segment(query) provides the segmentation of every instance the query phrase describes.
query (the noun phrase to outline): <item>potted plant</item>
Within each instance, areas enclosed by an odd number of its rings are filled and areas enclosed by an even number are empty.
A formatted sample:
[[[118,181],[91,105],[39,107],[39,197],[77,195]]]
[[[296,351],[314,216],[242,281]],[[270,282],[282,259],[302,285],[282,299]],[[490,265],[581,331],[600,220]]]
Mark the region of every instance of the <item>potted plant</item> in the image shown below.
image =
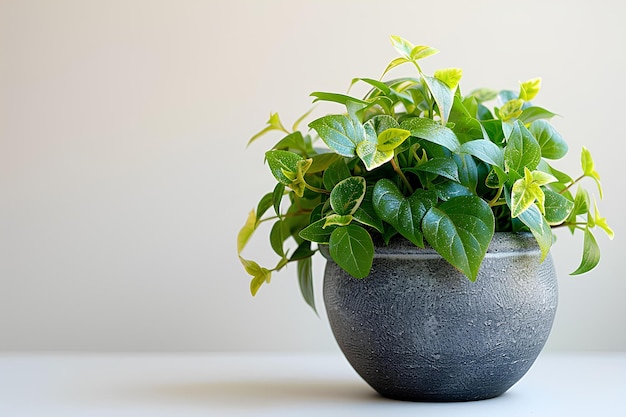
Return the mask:
[[[533,103],[542,86],[539,77],[520,83],[516,90],[477,89],[465,95],[458,86],[463,72],[458,68],[441,69],[428,76],[422,69],[422,60],[439,52],[392,35],[391,42],[400,56],[389,63],[380,78],[354,78],[352,84],[366,84],[369,90],[362,98],[337,93],[313,92],[314,101],[334,102],[344,106],[342,111],[311,120],[306,128],[298,128],[310,111],[286,129],[277,114],[271,114],[268,125],[248,142],[274,130],[283,135],[264,157],[277,183],[274,189],[263,196],[238,235],[238,255],[246,271],[252,276],[250,288],[253,295],[278,271],[295,262],[303,299],[315,310],[311,259],[319,250],[327,259],[323,296],[333,332],[346,357],[361,376],[381,394],[397,399],[447,401],[489,398],[503,393],[527,372],[548,338],[557,302],[557,285],[550,254],[554,228],[564,227],[584,235],[581,264],[572,274],[582,274],[599,263],[599,248],[593,233],[600,227],[612,238],[613,232],[599,212],[595,198],[579,184],[589,177],[602,198],[600,179],[588,149],[581,149],[581,174],[571,176],[555,168],[552,163],[568,154],[567,143],[549,121],[555,114]],[[242,257],[242,251],[258,226],[270,221],[269,242],[279,261],[271,268]],[[405,63],[415,67],[415,76],[385,80],[386,73]]]

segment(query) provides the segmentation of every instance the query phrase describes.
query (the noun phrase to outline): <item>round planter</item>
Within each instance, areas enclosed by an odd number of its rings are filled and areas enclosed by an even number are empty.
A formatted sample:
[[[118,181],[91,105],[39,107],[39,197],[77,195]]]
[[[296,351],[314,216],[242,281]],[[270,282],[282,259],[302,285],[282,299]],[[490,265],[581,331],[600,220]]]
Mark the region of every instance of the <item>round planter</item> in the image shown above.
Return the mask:
[[[550,255],[540,264],[540,252],[532,234],[496,233],[482,264],[476,281],[472,282],[445,261],[431,248],[420,249],[403,239],[393,240],[388,246],[377,245],[371,274],[364,279],[352,278],[331,260],[326,249],[321,250],[327,258],[324,282],[324,302],[333,333],[346,358],[361,377],[383,396],[395,399],[417,401],[466,401],[492,398],[504,393],[526,373],[542,350],[551,329],[557,306],[557,280]]]

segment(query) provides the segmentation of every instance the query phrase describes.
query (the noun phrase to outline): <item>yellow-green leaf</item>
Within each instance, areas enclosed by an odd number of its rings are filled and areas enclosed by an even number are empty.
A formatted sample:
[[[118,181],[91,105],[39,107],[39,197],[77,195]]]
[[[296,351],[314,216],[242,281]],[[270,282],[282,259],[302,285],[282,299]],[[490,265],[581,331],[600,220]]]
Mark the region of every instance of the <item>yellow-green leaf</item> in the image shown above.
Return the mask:
[[[612,240],[614,237],[614,232],[609,226],[605,217],[601,217],[597,205],[597,203],[594,198],[594,218],[595,226],[599,227],[605,231],[608,237]]]
[[[448,68],[442,69],[435,71],[434,77],[442,81],[447,84],[450,89],[455,90],[457,87],[462,77],[463,73],[461,68]]]
[[[239,259],[247,273],[253,277],[250,284],[250,289],[253,296],[257,293],[262,284],[266,283],[270,283],[271,277],[271,272],[269,269],[262,267],[254,261],[245,259],[240,256]]]
[[[540,90],[541,86],[541,78],[534,78],[524,82],[520,82],[520,89],[519,98],[525,101],[530,101],[537,95]]]
[[[392,151],[403,143],[411,134],[411,132],[407,130],[398,128],[390,128],[385,130],[378,135],[378,140],[377,149],[382,152]]]
[[[544,203],[545,201],[545,195],[539,184],[533,181],[533,174],[529,169],[525,167],[524,170],[525,175],[514,183],[511,194],[511,217],[516,218],[534,204],[536,201],[541,213],[545,213]]]
[[[270,131],[279,130],[284,132],[289,133],[284,127],[279,117],[278,113],[270,113],[270,117],[267,123],[266,127],[257,133],[248,141],[247,146],[248,146],[257,139],[265,134]]]
[[[367,140],[365,140],[357,145],[356,152],[359,157],[363,162],[367,170],[370,171],[380,166],[389,161],[393,158],[394,154],[394,150],[388,151],[382,151],[377,148],[377,145]]]
[[[244,225],[240,230],[238,234],[237,241],[237,246],[238,254],[240,254],[255,230],[257,226],[257,218],[254,210],[250,211],[247,219]]]
[[[595,169],[595,165],[592,157],[590,152],[587,148],[583,146],[581,154],[581,163],[584,176],[590,177],[594,179],[597,185],[600,194],[600,198],[603,198],[603,193],[602,188],[600,182],[600,177],[598,173]]]
[[[381,80],[385,75],[385,74],[391,70],[392,69],[398,66],[408,62],[412,62],[408,59],[403,57],[400,57],[395,59],[390,62],[381,76]]]
[[[524,101],[520,99],[514,99],[510,100],[501,107],[499,111],[501,121],[507,121],[519,117],[523,112],[522,108]]]
[[[423,45],[419,45],[414,47],[411,51],[410,55],[410,59],[413,61],[417,61],[417,60],[425,58],[438,53],[440,51],[436,49],[428,46]]]
[[[408,59],[411,58],[411,52],[414,48],[414,45],[409,41],[399,36],[393,35],[390,38],[393,45],[397,52],[403,56]]]
[[[347,215],[331,214],[324,218],[326,219],[322,228],[324,229],[330,226],[346,226],[352,222],[353,216],[349,214]]]

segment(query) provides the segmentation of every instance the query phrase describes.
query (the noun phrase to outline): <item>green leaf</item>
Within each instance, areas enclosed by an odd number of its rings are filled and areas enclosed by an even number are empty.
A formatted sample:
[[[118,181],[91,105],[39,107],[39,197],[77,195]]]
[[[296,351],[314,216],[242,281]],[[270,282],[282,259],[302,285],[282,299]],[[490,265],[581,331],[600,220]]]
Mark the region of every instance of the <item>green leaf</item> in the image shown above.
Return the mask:
[[[441,124],[445,126],[447,122],[453,105],[454,95],[454,91],[444,82],[436,78],[424,75],[423,78],[437,105],[441,119]]]
[[[371,237],[367,231],[360,226],[351,224],[347,226],[339,227],[332,232],[329,243],[329,251],[332,258],[338,265],[352,276],[356,278],[364,278],[369,274],[372,265],[374,252],[374,246]]]
[[[434,184],[434,190],[438,198],[444,201],[447,201],[454,198],[462,196],[467,196],[476,195],[468,187],[459,183],[450,181],[445,181],[443,182]]]
[[[298,246],[289,259],[289,261],[295,261],[304,259],[309,258],[315,254],[315,251],[311,250],[311,242],[304,239]]]
[[[344,159],[341,158],[330,165],[326,170],[323,175],[323,183],[325,188],[330,191],[341,181],[351,176],[350,171]]]
[[[270,232],[270,243],[272,248],[277,255],[284,258],[285,254],[283,244],[286,238],[285,233],[284,222],[281,220],[277,220],[273,225]]]
[[[336,185],[331,192],[330,197],[330,203],[333,210],[340,215],[352,215],[359,207],[366,193],[366,180],[362,177],[350,177],[343,180]]]
[[[378,232],[383,233],[384,231],[384,227],[382,222],[380,218],[376,215],[371,213],[370,210],[367,210],[362,207],[359,207],[352,216],[354,221],[355,220],[362,224],[373,228],[377,230]]]
[[[459,150],[460,153],[465,153],[474,156],[483,161],[491,165],[494,165],[500,168],[504,168],[504,154],[503,150],[491,141],[483,139],[472,140],[462,144]]]
[[[537,167],[541,159],[541,149],[539,144],[527,128],[520,122],[516,121],[508,138],[507,144],[504,150],[504,159],[506,170],[513,170],[519,173],[523,172],[525,166],[532,171]]]
[[[457,87],[462,77],[463,73],[462,68],[447,68],[445,69],[441,69],[434,72],[434,77],[445,83],[450,89],[454,91]]]
[[[365,132],[371,135],[367,137],[373,142],[378,142],[378,136],[385,131],[389,129],[399,128],[399,124],[393,116],[387,115],[376,115],[369,119],[364,125],[365,128],[371,128],[370,132]]]
[[[530,107],[524,108],[521,115],[518,118],[522,123],[527,124],[531,123],[536,120],[543,119],[548,119],[557,115],[543,108],[536,106],[532,106]]]
[[[329,244],[330,236],[333,230],[335,230],[336,226],[328,225],[330,226],[325,226],[326,221],[325,217],[312,223],[308,226],[303,229],[299,232],[299,236],[303,239],[321,244]]]
[[[471,190],[472,194],[476,194],[476,190],[478,183],[478,168],[474,159],[470,155],[466,154],[453,154],[452,157],[457,166],[459,177],[459,183],[464,186]]]
[[[280,209],[280,205],[282,201],[284,195],[285,187],[281,182],[277,183],[272,193],[273,207],[277,216],[281,217]]]
[[[315,173],[322,172],[329,168],[331,164],[342,158],[341,156],[334,153],[323,153],[312,156],[312,163],[307,172],[310,174]]]
[[[578,268],[573,272],[569,275],[579,275],[587,272],[591,270],[597,266],[600,260],[600,250],[596,240],[589,228],[584,229],[582,260]]]
[[[565,221],[569,216],[574,206],[574,202],[560,194],[551,190],[547,189],[544,190],[545,198],[545,218],[549,225],[558,225]]]
[[[518,218],[528,227],[538,243],[541,253],[541,262],[545,259],[549,252],[553,241],[553,236],[551,228],[537,206],[531,205],[527,210],[520,214]]]
[[[282,139],[275,145],[274,145],[273,149],[287,150],[292,149],[302,152],[306,152],[306,147],[301,131],[297,131],[292,133],[291,133],[286,136]]]
[[[525,101],[530,101],[537,95],[540,90],[541,86],[541,78],[533,78],[533,79],[520,83],[520,87],[519,98]]]
[[[496,166],[493,166],[487,177],[485,181],[486,186],[490,188],[497,189],[501,187],[505,184],[508,179],[508,175],[500,168]]]
[[[559,159],[565,156],[568,151],[568,145],[562,137],[548,121],[544,120],[536,120],[530,125],[529,130],[531,134],[535,137],[541,148],[541,156],[548,159]]]
[[[280,150],[271,150],[265,153],[268,164],[273,175],[277,181],[284,185],[289,186],[296,177],[298,169],[298,161],[304,161],[303,157],[292,152]]]
[[[369,78],[352,78],[350,89],[357,81],[362,81],[370,85],[381,92],[387,96],[392,96],[394,93],[392,89],[388,85],[381,81]],[[368,97],[370,96],[372,95],[368,95]]]
[[[456,163],[452,160],[448,158],[433,158],[422,164],[417,165],[415,168],[410,170],[411,172],[416,171],[423,171],[433,173],[439,175],[457,182],[459,182],[459,176],[458,167]]]
[[[480,123],[476,118],[477,110],[476,106],[477,104],[476,99],[472,97],[466,99],[462,101],[459,96],[455,96],[452,109],[448,120],[449,124],[454,123],[453,131],[457,137],[462,143],[486,137],[483,133],[482,127]]]
[[[257,206],[256,213],[256,221],[258,222],[267,211],[273,204],[273,193],[267,193],[262,197]]]
[[[256,215],[254,210],[249,212],[246,222],[240,230],[238,234],[237,241],[237,249],[239,255],[242,252],[250,238],[256,229],[258,223],[257,222]]]
[[[497,91],[492,89],[486,88],[481,88],[474,90],[468,95],[476,98],[479,103],[492,100],[496,98],[497,96]]]
[[[452,130],[429,118],[414,117],[403,121],[400,125],[401,128],[410,131],[412,136],[440,145],[454,152],[458,150],[461,145],[458,139]]]
[[[476,196],[461,196],[449,200],[436,207],[431,207],[425,215],[422,222],[422,229],[427,242],[445,259],[464,274],[472,281],[476,280],[478,271],[494,233],[495,225],[495,220],[490,207],[485,201]]]
[[[344,115],[329,115],[315,120],[308,125],[317,132],[320,137],[329,148],[341,156],[351,157],[355,156],[356,146],[365,139],[365,132],[362,124],[356,119],[348,117]]]
[[[369,105],[367,101],[346,95],[337,93],[323,92],[314,92],[309,95],[315,97],[315,101],[314,99],[313,102],[322,101],[334,102],[346,105],[349,103],[355,103],[361,105],[361,107],[365,107]]]
[[[305,301],[315,312],[317,314],[315,303],[312,268],[312,257],[308,257],[297,261],[297,267],[298,281],[301,293]]]
[[[408,198],[404,196],[393,182],[387,179],[381,179],[376,184],[373,191],[373,203],[377,216],[391,225],[403,236],[419,247],[423,247],[423,237],[421,223],[423,217],[430,207],[436,203],[437,199],[436,194],[432,191],[418,189]]]

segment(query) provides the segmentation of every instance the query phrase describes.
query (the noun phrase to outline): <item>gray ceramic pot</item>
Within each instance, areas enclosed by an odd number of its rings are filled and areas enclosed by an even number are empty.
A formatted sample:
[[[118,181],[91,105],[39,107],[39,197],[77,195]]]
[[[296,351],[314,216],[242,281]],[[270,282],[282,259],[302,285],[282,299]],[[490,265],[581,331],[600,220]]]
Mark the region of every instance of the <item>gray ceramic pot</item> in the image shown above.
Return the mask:
[[[418,401],[465,401],[492,398],[505,392],[527,372],[544,346],[551,329],[557,305],[557,281],[551,257],[540,263],[540,250],[531,234],[496,233],[483,262],[476,282],[471,282],[444,260],[432,248],[420,249],[405,240],[397,239],[388,246],[377,246],[371,274],[364,279],[354,279],[329,259],[325,270],[324,300],[331,327],[339,346],[350,363],[363,379],[384,396],[396,399]],[[329,252],[322,250],[327,258]]]

